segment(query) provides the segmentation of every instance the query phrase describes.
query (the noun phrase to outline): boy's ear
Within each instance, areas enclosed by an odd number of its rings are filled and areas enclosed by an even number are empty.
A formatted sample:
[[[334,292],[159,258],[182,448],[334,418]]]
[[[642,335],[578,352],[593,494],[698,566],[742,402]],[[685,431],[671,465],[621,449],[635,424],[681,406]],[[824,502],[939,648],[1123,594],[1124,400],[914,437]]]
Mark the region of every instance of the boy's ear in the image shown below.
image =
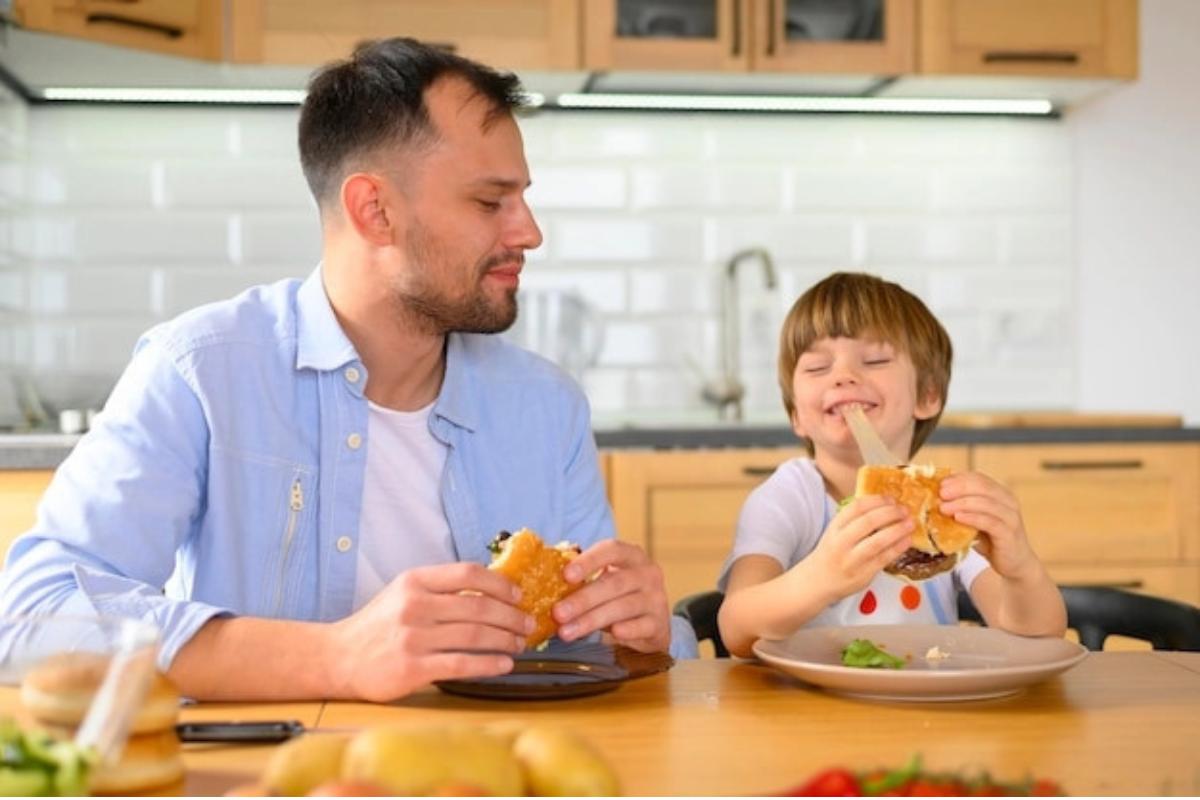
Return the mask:
[[[935,388],[930,388],[925,392],[923,397],[919,398],[914,410],[914,417],[918,420],[924,420],[929,419],[937,415],[942,409],[942,400]]]
[[[807,439],[807,435],[804,431],[799,421],[798,414],[794,408],[790,414],[790,421],[793,432],[799,437]]]

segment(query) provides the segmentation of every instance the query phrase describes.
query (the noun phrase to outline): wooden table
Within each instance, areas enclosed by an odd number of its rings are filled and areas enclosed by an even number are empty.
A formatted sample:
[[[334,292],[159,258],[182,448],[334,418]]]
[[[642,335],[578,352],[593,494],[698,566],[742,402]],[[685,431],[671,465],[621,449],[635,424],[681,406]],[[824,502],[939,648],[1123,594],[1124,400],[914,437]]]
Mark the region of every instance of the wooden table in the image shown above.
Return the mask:
[[[1094,653],[1070,671],[1007,699],[939,704],[870,703],[826,694],[758,663],[711,659],[678,663],[670,672],[630,682],[612,694],[564,701],[514,702],[472,700],[428,690],[391,705],[344,703],[273,705],[200,705],[183,709],[183,720],[297,718],[317,728],[355,728],[401,721],[491,721],[511,719],[568,726],[583,734],[616,765],[627,795],[707,795],[764,793],[784,789],[829,766],[900,766],[918,751],[929,769],[987,769],[1000,780],[1014,780],[1030,775],[1056,780],[1071,794],[1200,794],[1200,653]],[[188,746],[185,757],[189,770],[188,793],[213,794],[256,777],[271,748]],[[0,695],[0,709],[11,704],[12,695]]]

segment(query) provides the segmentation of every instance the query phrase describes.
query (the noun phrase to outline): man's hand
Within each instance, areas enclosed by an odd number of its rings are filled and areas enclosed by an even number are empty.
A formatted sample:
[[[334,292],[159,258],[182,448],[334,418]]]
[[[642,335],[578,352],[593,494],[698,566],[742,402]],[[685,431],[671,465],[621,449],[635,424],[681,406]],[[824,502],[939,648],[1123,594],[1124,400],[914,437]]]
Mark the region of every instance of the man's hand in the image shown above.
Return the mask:
[[[338,663],[333,679],[338,695],[382,702],[401,697],[435,680],[483,677],[508,673],[514,664],[511,655],[523,651],[526,635],[533,630],[534,620],[515,606],[521,591],[502,576],[474,563],[457,563],[411,569],[401,574],[359,611],[335,624],[333,638],[338,652],[328,655]]]
[[[840,510],[823,533],[816,548],[806,561],[812,558],[819,565],[814,573],[827,582],[822,593],[830,603],[848,596],[867,586],[881,570],[908,549],[914,524],[905,507],[885,496],[869,495],[855,499]]]
[[[591,547],[570,562],[564,569],[564,576],[569,583],[578,584],[595,573],[598,577],[555,605],[552,615],[560,625],[558,636],[565,641],[577,640],[599,630],[607,630],[619,643],[642,652],[664,652],[670,647],[670,615],[662,571],[641,548],[625,542],[606,540]]]

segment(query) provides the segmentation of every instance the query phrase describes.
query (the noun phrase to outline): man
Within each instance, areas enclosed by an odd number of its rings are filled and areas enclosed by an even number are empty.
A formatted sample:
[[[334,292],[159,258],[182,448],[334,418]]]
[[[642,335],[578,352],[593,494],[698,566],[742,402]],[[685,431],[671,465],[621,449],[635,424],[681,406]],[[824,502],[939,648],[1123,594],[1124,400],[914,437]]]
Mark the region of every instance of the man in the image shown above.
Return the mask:
[[[433,680],[507,673],[532,626],[511,583],[485,568],[487,543],[499,529],[528,526],[551,538],[575,539],[586,549],[566,570],[570,582],[600,574],[555,608],[561,637],[570,641],[602,630],[642,651],[666,650],[672,634],[661,572],[638,547],[615,541],[584,396],[558,368],[491,335],[512,325],[524,252],[541,244],[541,234],[522,196],[530,181],[513,109],[521,102],[516,78],[404,38],[368,44],[314,76],[300,119],[300,158],[323,221],[323,262],[308,279],[256,288],[153,329],[142,340],[92,432],[81,441],[48,488],[35,528],[13,546],[0,588],[3,613],[100,613],[149,619],[164,631],[160,664],[186,694],[203,699],[397,698]]]

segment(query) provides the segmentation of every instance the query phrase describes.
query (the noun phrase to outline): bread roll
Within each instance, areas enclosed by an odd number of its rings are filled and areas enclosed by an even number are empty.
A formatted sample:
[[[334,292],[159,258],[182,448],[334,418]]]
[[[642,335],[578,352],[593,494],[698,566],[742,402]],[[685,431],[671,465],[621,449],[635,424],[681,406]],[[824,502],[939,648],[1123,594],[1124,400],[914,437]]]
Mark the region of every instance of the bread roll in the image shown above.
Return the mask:
[[[61,726],[74,726],[81,723],[93,698],[103,679],[110,660],[109,656],[97,653],[70,652],[52,655],[30,671],[24,678],[21,688],[21,703],[32,717],[42,723]],[[139,713],[132,724],[131,733],[136,734],[173,728],[178,715],[180,694],[165,676],[157,674]]]

